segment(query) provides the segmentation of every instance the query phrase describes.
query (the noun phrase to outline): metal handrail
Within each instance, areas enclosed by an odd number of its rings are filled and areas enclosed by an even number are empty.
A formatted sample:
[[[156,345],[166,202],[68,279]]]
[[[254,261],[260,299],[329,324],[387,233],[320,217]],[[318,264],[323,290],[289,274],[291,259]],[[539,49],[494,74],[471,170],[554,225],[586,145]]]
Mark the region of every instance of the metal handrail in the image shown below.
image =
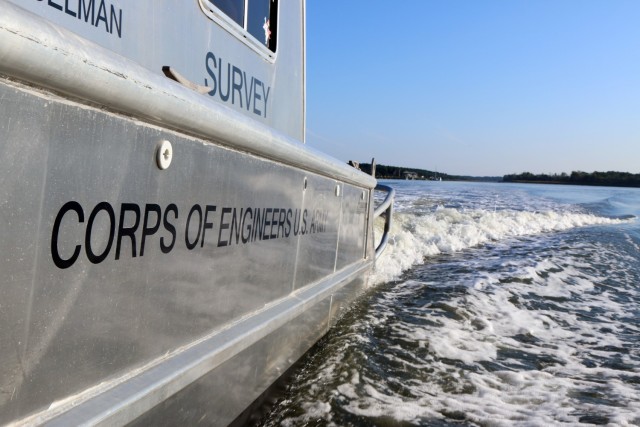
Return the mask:
[[[391,229],[392,222],[393,202],[395,194],[395,190],[391,187],[380,184],[378,184],[374,190],[386,192],[387,194],[385,198],[381,204],[374,209],[374,219],[384,215],[385,221],[382,238],[375,250],[375,260],[379,257],[385,249],[388,242],[390,227]]]

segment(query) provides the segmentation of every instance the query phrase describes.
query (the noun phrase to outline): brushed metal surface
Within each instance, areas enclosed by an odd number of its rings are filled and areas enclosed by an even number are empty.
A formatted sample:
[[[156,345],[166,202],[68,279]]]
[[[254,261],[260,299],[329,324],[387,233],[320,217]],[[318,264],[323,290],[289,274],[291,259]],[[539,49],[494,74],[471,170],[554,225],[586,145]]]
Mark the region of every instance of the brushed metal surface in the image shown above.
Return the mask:
[[[13,84],[0,83],[0,152],[7,163],[0,173],[0,225],[4,248],[0,262],[3,280],[0,290],[0,339],[7,344],[0,347],[0,422],[14,421],[97,385],[108,382],[290,295],[294,288],[303,293],[306,286],[334,274],[339,235],[347,249],[354,230],[339,230],[342,206],[354,203],[349,188],[336,195],[335,187],[344,183],[99,110]],[[282,332],[283,339],[295,341],[291,354],[300,355],[327,328],[331,302],[329,295],[317,310],[325,314],[296,326],[297,332]],[[247,228],[231,226],[232,218],[242,219],[241,211],[249,208],[271,217],[262,223],[261,233],[243,241]],[[281,370],[271,368],[292,357],[272,350],[287,347],[269,342],[270,351],[257,378],[257,390]],[[167,170],[158,169],[155,154],[158,141],[172,141],[173,159]],[[307,209],[307,224],[295,232],[295,212]],[[175,238],[160,219],[174,206],[168,220],[174,228]],[[53,252],[71,265],[60,268],[54,261]],[[72,202],[83,212],[82,220],[77,210],[63,210]],[[310,223],[314,211],[319,211],[313,231]],[[109,216],[106,204],[113,210],[113,219]],[[171,251],[162,250],[173,240]],[[291,226],[285,225],[290,211]]]
[[[298,289],[309,283],[319,280],[335,271],[335,256],[337,248],[338,234],[342,196],[336,196],[336,186],[340,184],[335,181],[308,174],[307,179],[308,183],[304,195],[304,203],[308,216],[301,218],[301,228],[307,232],[314,231],[317,238],[311,239],[300,239],[297,243],[297,260],[294,284],[294,288]],[[319,227],[322,231],[316,232]]]
[[[6,0],[0,0],[0,75],[5,75],[79,99],[165,127],[206,139],[236,149],[367,188],[375,188],[376,180],[326,155],[304,146],[300,135],[293,137],[288,133],[233,110],[143,67],[132,59],[127,59],[23,9]],[[296,121],[288,108],[298,108],[284,103],[283,110],[286,120]],[[287,93],[290,81],[281,87]]]
[[[71,2],[0,0],[0,178],[0,272],[0,421],[30,425],[48,420],[53,424],[102,423],[109,425],[126,423],[158,404],[149,419],[196,420],[196,415],[221,424],[232,420],[319,338],[366,285],[366,277],[373,264],[372,193],[376,180],[299,143],[304,137],[304,2],[280,2],[277,55],[265,59],[204,15],[196,2],[125,2],[116,0]],[[215,93],[205,96],[164,77],[161,67],[168,66],[199,86],[212,85],[212,67],[225,66],[257,88],[271,91],[268,100],[253,96],[251,109],[238,85],[227,101]],[[94,7],[94,18],[79,18],[79,5]],[[160,144],[170,148],[171,162],[165,162],[157,155]],[[202,407],[211,398],[216,405]]]
[[[181,394],[183,390],[221,366],[236,367],[234,360],[255,344],[266,339],[268,346],[279,330],[287,330],[287,346],[270,347],[268,354],[255,357],[292,364],[291,354],[300,354],[313,343],[326,328],[324,307],[330,301],[331,295],[349,283],[362,277],[370,267],[370,263],[361,262],[283,299],[199,340],[154,361],[140,370],[109,384],[104,384],[99,391],[91,390],[60,404],[38,417],[32,417],[27,423],[35,419],[50,420],[47,424],[53,427],[72,425],[121,425],[132,420],[157,405],[159,409],[165,408],[164,401],[174,394]],[[241,412],[255,397],[255,392],[265,388],[266,384],[282,373],[283,369],[281,365],[269,363],[269,368],[264,370],[258,362],[255,372],[255,377],[237,388],[254,391],[246,395],[238,396],[222,409],[221,413]],[[209,390],[210,395],[216,395],[219,389],[233,388],[235,384],[218,383]],[[184,402],[183,411],[188,407],[195,413],[202,413],[203,409],[192,403]],[[171,419],[173,414],[168,414],[167,419]]]
[[[341,209],[341,215],[340,232],[336,263],[336,268],[339,270],[365,256],[365,248],[367,232],[366,227],[367,212],[369,205],[369,197],[370,191],[350,185],[345,184],[343,187],[343,201]]]
[[[173,396],[133,422],[131,426],[226,425],[232,422],[244,409],[237,402],[244,402],[247,407],[270,386],[325,333],[329,325],[329,307],[330,297],[312,307],[280,329],[271,334]]]
[[[206,16],[197,1],[163,0],[160,6],[157,1],[90,0],[76,1],[48,1],[0,0],[0,8],[5,15],[15,6],[46,19],[43,23],[49,22],[79,36],[81,41],[90,41],[80,53],[84,59],[94,59],[94,43],[134,62],[163,78],[162,66],[171,66],[192,82],[214,88],[214,83],[206,68],[206,58],[209,51],[222,61],[223,75],[217,86],[232,86],[226,82],[235,76],[227,77],[227,63],[247,74],[248,82],[243,82],[242,90],[249,87],[252,76],[271,88],[265,114],[262,107],[257,107],[261,114],[255,114],[253,108],[247,108],[247,101],[240,101],[242,94],[234,94],[224,103],[219,96],[203,96],[278,130],[300,141],[304,141],[304,63],[303,59],[304,25],[302,14],[303,2],[295,1],[279,2],[278,50],[274,61],[269,61],[246,46],[243,38],[232,34]],[[70,72],[62,60],[57,73]],[[99,19],[101,3],[105,4],[104,19]],[[27,35],[30,28],[20,25],[20,33]],[[46,45],[53,38],[45,37],[40,41]],[[126,69],[120,67],[115,71],[126,75]],[[83,9],[90,9],[93,4],[93,13],[85,14]],[[69,43],[75,38],[64,35]],[[212,64],[208,67],[218,74]],[[236,85],[241,83],[236,74]],[[41,65],[46,66],[48,62],[43,60]]]

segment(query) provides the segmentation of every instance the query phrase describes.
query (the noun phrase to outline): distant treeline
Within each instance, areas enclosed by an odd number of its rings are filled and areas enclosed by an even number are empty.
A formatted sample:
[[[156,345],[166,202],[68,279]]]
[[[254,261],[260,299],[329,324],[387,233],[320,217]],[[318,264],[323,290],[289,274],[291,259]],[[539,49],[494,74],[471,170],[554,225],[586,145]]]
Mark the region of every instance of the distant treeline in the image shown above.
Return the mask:
[[[380,165],[376,165],[376,179],[405,179],[428,180],[439,180],[448,181],[452,180],[459,181],[485,181],[498,182],[502,180],[502,177],[479,177],[452,175],[435,171],[397,166]],[[371,164],[367,163],[360,163],[359,166],[362,171],[371,175]]]
[[[520,174],[510,174],[503,177],[503,182],[523,182],[540,183],[559,184],[582,185],[607,186],[636,187],[640,187],[640,174],[635,174],[611,171],[607,172],[597,172],[589,173],[578,171],[574,171],[569,175],[565,173],[548,175],[546,174],[533,174],[529,172],[525,172]]]

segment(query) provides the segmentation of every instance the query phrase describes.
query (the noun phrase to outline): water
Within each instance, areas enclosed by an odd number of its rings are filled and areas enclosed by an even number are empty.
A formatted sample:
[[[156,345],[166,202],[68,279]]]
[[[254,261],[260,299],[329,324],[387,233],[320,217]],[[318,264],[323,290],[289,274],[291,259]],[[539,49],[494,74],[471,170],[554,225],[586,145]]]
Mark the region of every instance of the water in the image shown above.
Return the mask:
[[[640,189],[628,189],[505,184],[391,181],[397,192],[395,221],[390,244],[376,268],[377,287],[371,289],[304,358],[284,392],[262,423],[267,426],[399,426],[422,425],[534,426],[587,424],[640,425],[640,220]]]

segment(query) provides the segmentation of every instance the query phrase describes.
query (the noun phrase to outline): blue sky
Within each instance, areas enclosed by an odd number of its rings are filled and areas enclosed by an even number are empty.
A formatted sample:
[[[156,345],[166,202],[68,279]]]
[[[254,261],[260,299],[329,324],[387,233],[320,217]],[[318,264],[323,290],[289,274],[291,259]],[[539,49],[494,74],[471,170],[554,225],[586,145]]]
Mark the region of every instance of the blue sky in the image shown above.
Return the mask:
[[[529,171],[535,173],[613,170],[640,173],[640,0],[408,0],[393,2],[353,0],[308,0],[307,5],[307,144],[341,160],[368,161],[375,156],[377,163],[430,169],[452,174],[499,175]]]

